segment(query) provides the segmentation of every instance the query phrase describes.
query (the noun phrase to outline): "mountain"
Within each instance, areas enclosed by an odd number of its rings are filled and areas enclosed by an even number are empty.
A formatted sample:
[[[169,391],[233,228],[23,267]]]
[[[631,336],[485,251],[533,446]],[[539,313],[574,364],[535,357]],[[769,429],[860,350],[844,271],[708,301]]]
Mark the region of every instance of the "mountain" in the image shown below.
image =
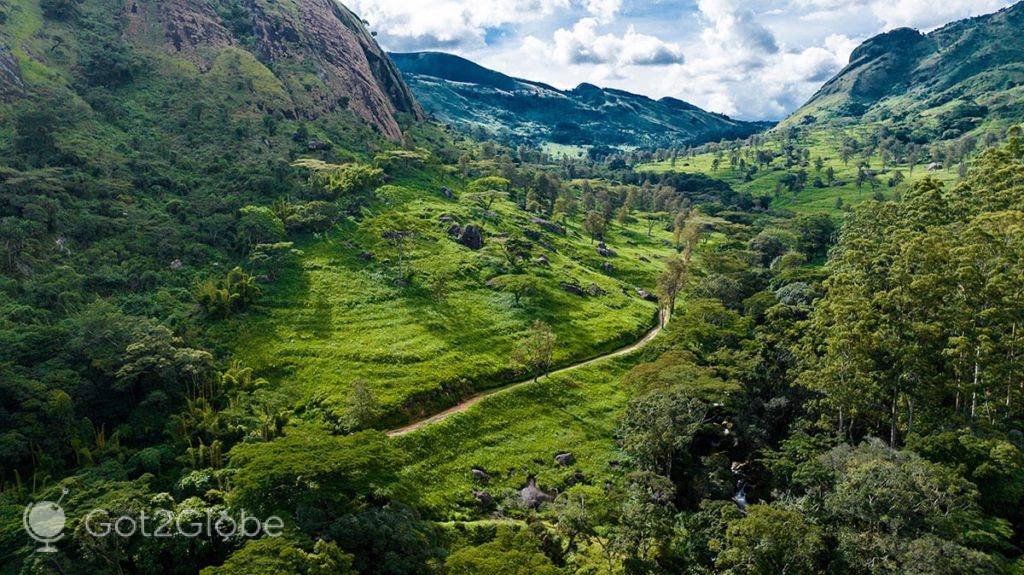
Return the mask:
[[[582,84],[571,90],[564,91],[542,83],[510,77],[454,55],[434,52],[391,53],[393,59],[428,112],[445,121],[464,129],[515,141],[544,142],[579,145],[640,146],[658,146],[674,144],[693,144],[725,138],[742,137],[765,129],[768,124],[737,121],[723,115],[711,113],[674,98],[653,99],[623,91]]]
[[[80,94],[87,86],[121,87],[132,79],[165,69],[172,76],[191,75],[200,80],[220,79],[244,83],[238,88],[249,94],[239,105],[288,118],[315,118],[340,110],[349,110],[392,139],[400,139],[399,114],[422,118],[424,114],[396,67],[353,13],[333,0],[131,0],[127,2],[51,0],[38,3],[22,1],[8,3],[0,38],[0,94],[9,99],[55,89],[69,89]],[[176,86],[162,96],[172,98],[187,86]]]
[[[892,120],[897,123],[916,124],[919,130],[931,131],[930,136],[946,139],[959,136],[988,121],[994,121],[1004,125],[1024,118],[1024,44],[1019,35],[1024,26],[1024,2],[998,12],[955,22],[926,34],[907,28],[896,29],[869,39],[851,53],[849,64],[819,90],[811,100],[785,121],[784,125],[796,123],[810,124],[820,121],[867,121]]]

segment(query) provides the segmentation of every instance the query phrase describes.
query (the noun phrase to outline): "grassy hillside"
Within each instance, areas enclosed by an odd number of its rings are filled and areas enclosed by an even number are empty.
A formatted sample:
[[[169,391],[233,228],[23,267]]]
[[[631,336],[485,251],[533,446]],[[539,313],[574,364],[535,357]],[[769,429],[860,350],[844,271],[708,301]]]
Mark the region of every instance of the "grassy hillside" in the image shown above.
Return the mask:
[[[779,129],[757,139],[698,150],[692,155],[638,165],[637,171],[656,173],[674,172],[703,174],[728,182],[733,188],[758,196],[770,197],[773,207],[801,213],[825,212],[837,213],[869,200],[881,198],[892,199],[914,183],[928,177],[951,184],[959,179],[959,167],[936,163],[921,154],[913,162],[907,157],[894,157],[892,152],[866,147],[850,152],[844,162],[843,148],[850,141],[868,142],[880,128],[876,124],[852,127],[806,127],[788,131]],[[758,152],[772,155],[771,161],[757,164]],[[804,178],[804,183],[795,187],[793,181],[798,177]],[[865,177],[858,183],[859,172],[869,173],[872,177]]]
[[[534,319],[549,324],[557,337],[554,364],[587,358],[635,339],[652,326],[657,305],[642,300],[636,293],[637,286],[653,292],[671,234],[660,228],[650,237],[640,222],[627,225],[611,224],[604,241],[617,255],[604,259],[581,228],[581,218],[569,218],[566,235],[549,232],[507,200],[499,200],[487,211],[467,198],[466,179],[422,172],[414,178],[402,177],[375,192],[380,200],[363,219],[296,244],[304,253],[298,265],[282,273],[266,292],[265,309],[216,327],[234,356],[287,391],[299,404],[315,400],[337,416],[344,413],[352,382],[363,381],[376,393],[389,423],[427,414],[468,394],[524,375],[510,359],[516,346],[525,338]],[[486,235],[484,248],[474,252],[445,233],[452,223],[478,223]],[[536,282],[517,304],[513,294],[495,288],[493,280],[511,275]],[[513,270],[503,247],[509,237],[529,243],[528,252]],[[401,254],[381,236],[385,230],[400,228],[410,233]],[[395,286],[392,274],[400,256],[408,269],[409,285]],[[446,186],[463,198],[445,199],[437,191]],[[564,283],[594,292],[577,295],[566,291]]]
[[[1019,31],[1024,22],[1024,4],[1019,3],[996,13],[957,21],[925,34],[909,29],[897,29],[867,40],[852,53],[849,65],[823,86],[813,98],[783,122],[783,126],[825,123],[855,124],[889,122],[919,143],[955,139],[970,133],[1002,131],[1024,118],[1021,96],[1024,85],[1024,50],[1019,41]]]

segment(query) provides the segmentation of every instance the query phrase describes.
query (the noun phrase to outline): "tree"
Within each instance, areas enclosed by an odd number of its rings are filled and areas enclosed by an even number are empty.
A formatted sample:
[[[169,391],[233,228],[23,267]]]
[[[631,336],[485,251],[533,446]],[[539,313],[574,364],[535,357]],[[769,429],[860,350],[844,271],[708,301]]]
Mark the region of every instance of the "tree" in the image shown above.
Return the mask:
[[[824,550],[822,529],[811,523],[799,512],[771,505],[754,505],[749,507],[747,516],[728,524],[724,547],[715,564],[732,575],[813,575],[820,572],[816,567],[818,555]]]
[[[684,387],[679,386],[668,389],[656,389],[631,401],[619,426],[620,447],[639,469],[670,477],[676,464],[687,457],[690,444],[699,429],[707,423],[710,409],[708,403],[694,397]]]
[[[352,568],[353,556],[339,550],[336,543],[319,540],[315,544],[311,553],[305,551],[288,537],[267,537],[248,541],[243,547],[232,554],[222,565],[203,569],[201,575],[247,575],[257,572],[267,575],[355,575],[358,573]]]
[[[493,540],[478,546],[464,546],[450,555],[444,563],[445,573],[452,575],[478,575],[484,573],[496,575],[563,575],[565,571],[555,566],[541,550],[539,542],[528,529],[501,527]]]
[[[630,212],[629,207],[625,204],[621,205],[616,212],[616,222],[622,225],[624,225],[628,223],[630,219]]]
[[[503,292],[511,294],[514,299],[514,305],[519,308],[522,298],[534,296],[540,291],[540,284],[537,279],[528,274],[511,274],[496,277],[489,281],[488,285]]]
[[[612,532],[612,548],[625,558],[625,572],[629,574],[645,574],[659,571],[657,566],[658,552],[670,539],[675,511],[673,503],[675,496],[675,486],[668,478],[649,472],[641,471],[631,474],[623,503],[619,521]]]
[[[352,387],[347,397],[344,421],[346,429],[350,432],[369,428],[375,422],[381,411],[381,407],[376,395],[364,380],[357,380],[352,383]]]
[[[270,244],[281,242],[285,236],[284,224],[271,207],[259,206],[245,206],[239,210],[240,217],[237,226],[237,237],[238,243],[242,250],[248,252],[255,244]]]
[[[380,185],[384,173],[382,169],[359,163],[352,163],[340,165],[327,163],[320,160],[310,159],[302,159],[295,162],[293,166],[309,170],[309,183],[312,190],[326,198],[332,200],[341,197],[355,197],[367,195]]]
[[[271,280],[276,279],[277,273],[281,268],[294,264],[304,253],[300,250],[295,249],[293,242],[279,242],[271,244],[256,244],[249,255],[249,260],[255,269],[264,274]]]
[[[677,296],[684,288],[689,278],[688,273],[689,266],[683,258],[672,258],[666,264],[666,269],[659,277],[658,286],[658,290],[661,301],[666,310],[670,311],[674,309]]]
[[[667,215],[665,212],[655,211],[654,210],[645,212],[644,216],[647,223],[647,234],[649,237],[653,235],[653,228],[656,223],[665,219]]]
[[[520,343],[513,355],[514,362],[528,372],[534,374],[534,381],[544,374],[551,364],[556,341],[556,336],[549,326],[541,320],[534,320],[527,338]]]
[[[591,243],[598,239],[603,239],[605,231],[605,218],[599,213],[595,211],[588,212],[588,214],[584,222],[584,229],[591,238]]]

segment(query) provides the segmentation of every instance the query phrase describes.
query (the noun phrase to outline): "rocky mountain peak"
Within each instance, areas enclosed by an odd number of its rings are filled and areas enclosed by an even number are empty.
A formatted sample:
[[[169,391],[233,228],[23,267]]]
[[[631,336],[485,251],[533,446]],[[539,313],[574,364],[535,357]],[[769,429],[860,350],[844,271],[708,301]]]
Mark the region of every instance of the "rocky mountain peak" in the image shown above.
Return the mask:
[[[387,137],[397,140],[403,136],[396,115],[408,114],[419,120],[426,116],[397,69],[357,16],[334,0],[237,0],[235,8],[249,20],[228,29],[213,0],[129,0],[129,33],[138,38],[147,38],[163,44],[168,51],[190,61],[202,70],[207,70],[221,48],[235,46],[251,50],[286,86],[295,105],[292,112],[310,118],[341,108],[347,108],[380,129]]]

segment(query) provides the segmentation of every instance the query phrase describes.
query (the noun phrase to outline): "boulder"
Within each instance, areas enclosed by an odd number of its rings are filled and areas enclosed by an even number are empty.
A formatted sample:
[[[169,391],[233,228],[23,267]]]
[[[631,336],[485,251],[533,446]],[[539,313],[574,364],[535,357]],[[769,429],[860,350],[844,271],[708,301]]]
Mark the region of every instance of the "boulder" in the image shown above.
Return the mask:
[[[450,188],[446,187],[442,187],[440,190],[440,194],[447,199],[452,199],[454,198],[454,194]]]
[[[617,253],[610,249],[602,242],[597,245],[597,253],[603,257],[614,257]]]
[[[173,270],[178,270],[182,269],[184,264],[183,264],[182,260],[178,259],[174,259],[170,264],[170,268]]]
[[[563,452],[555,455],[554,459],[557,464],[561,466],[569,466],[574,465],[575,461],[573,454],[569,452]]]
[[[474,480],[482,483],[486,483],[490,481],[490,476],[485,470],[478,468],[471,468],[471,474]]]
[[[462,235],[462,228],[458,223],[454,223],[449,226],[446,232],[450,236],[457,238]]]
[[[538,242],[542,239],[541,233],[535,230],[527,229],[523,231],[523,236],[533,241]]]
[[[482,248],[484,244],[484,240],[482,230],[477,226],[473,224],[469,224],[463,229],[461,234],[458,239],[459,243],[473,250],[478,250]]]
[[[614,272],[614,266],[609,262],[602,262],[601,266],[603,271],[607,273],[611,273]]]
[[[645,290],[638,288],[636,291],[637,295],[642,299],[646,301],[654,302],[658,302],[658,297],[650,293]]]
[[[541,266],[548,266],[550,265],[549,261],[547,257],[543,255],[541,255],[534,260],[535,264]]]
[[[494,505],[494,500],[491,494],[485,490],[478,491],[474,490],[473,492],[473,496],[482,507],[490,507]]]
[[[375,257],[374,253],[367,251],[365,251],[360,253],[358,257],[362,260],[367,262],[372,261]]]
[[[331,148],[331,144],[332,143],[317,139],[312,139],[307,142],[307,146],[308,150],[312,151],[316,151],[327,150]]]
[[[569,293],[579,296],[584,296],[585,294],[584,290],[580,286],[565,282],[560,283],[560,288]]]
[[[445,213],[446,214],[442,214],[438,217],[438,221],[444,223],[449,223],[457,221],[454,215]]]
[[[519,492],[521,501],[526,508],[537,510],[542,504],[554,501],[554,497],[544,492],[538,488],[535,477],[531,475],[528,478],[527,485]]]
[[[539,217],[534,217],[530,221],[534,224],[539,226],[549,232],[560,235],[565,235],[566,231],[564,227]]]
[[[605,295],[608,293],[595,283],[590,283],[586,289],[587,294],[593,297],[599,297]]]
[[[647,263],[651,262],[650,261],[647,257],[643,256],[639,256],[639,261]]]

